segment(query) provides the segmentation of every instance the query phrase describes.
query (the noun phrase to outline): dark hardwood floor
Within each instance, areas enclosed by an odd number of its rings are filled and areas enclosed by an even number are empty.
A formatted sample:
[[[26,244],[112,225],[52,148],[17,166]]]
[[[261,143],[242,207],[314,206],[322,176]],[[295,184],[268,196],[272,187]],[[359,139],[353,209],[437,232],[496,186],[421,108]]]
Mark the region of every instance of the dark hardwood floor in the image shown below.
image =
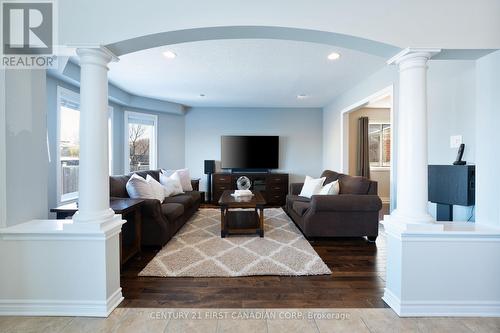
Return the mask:
[[[161,278],[136,276],[158,251],[144,248],[142,253],[131,259],[122,269],[122,286],[125,300],[120,307],[150,307],[181,308],[185,307],[208,308],[325,308],[330,307],[343,308],[378,308],[387,306],[381,299],[385,282],[386,247],[384,238],[381,234],[375,243],[370,243],[363,238],[323,239],[314,240],[310,243],[334,274],[327,276],[289,277],[277,276],[222,278]]]

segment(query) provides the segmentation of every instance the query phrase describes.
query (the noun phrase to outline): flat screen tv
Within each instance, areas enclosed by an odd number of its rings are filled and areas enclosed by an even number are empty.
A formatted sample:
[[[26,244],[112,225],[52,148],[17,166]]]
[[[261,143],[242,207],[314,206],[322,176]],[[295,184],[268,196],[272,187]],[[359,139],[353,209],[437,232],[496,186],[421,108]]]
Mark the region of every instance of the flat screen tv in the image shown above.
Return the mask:
[[[249,170],[253,169],[264,170],[275,169],[279,168],[279,136],[221,136],[221,167],[224,169]]]

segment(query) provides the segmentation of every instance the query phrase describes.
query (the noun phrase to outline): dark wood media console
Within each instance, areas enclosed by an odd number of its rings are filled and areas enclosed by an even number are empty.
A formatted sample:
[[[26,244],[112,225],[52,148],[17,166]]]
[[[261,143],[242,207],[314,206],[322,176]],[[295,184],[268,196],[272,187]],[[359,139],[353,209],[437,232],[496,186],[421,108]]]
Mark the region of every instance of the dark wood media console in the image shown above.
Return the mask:
[[[217,204],[222,194],[226,190],[234,190],[238,188],[236,184],[238,177],[245,176],[249,178],[252,184],[250,189],[256,191],[260,191],[267,203],[267,206],[284,206],[286,202],[286,196],[288,193],[288,174],[282,173],[255,173],[235,172],[231,173],[213,173],[213,194],[212,203]]]

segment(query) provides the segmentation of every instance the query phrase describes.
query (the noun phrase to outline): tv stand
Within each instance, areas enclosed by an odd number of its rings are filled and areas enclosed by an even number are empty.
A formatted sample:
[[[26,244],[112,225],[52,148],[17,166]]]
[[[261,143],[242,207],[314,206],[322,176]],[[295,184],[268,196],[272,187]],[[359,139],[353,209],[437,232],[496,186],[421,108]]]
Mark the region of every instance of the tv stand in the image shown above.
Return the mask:
[[[285,173],[257,172],[247,171],[234,171],[230,173],[219,172],[213,174],[213,192],[212,203],[217,203],[220,197],[225,190],[234,190],[238,188],[236,184],[238,177],[245,176],[249,178],[252,184],[250,189],[261,192],[267,203],[267,206],[284,206],[286,202],[286,196],[288,193],[288,183],[289,175]]]
[[[220,173],[222,173],[227,172],[225,173],[234,174],[254,174],[259,173],[257,174],[271,173],[272,171],[268,169],[225,169],[225,170]]]

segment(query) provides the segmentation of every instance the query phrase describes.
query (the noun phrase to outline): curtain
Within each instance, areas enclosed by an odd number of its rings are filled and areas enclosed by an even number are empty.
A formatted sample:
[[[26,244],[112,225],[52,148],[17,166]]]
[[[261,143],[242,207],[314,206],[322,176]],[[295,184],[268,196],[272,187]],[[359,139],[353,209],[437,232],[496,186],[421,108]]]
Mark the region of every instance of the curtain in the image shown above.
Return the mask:
[[[369,121],[369,117],[360,117],[358,120],[358,128],[357,151],[357,158],[356,175],[365,177],[370,178],[369,150],[368,127]]]

